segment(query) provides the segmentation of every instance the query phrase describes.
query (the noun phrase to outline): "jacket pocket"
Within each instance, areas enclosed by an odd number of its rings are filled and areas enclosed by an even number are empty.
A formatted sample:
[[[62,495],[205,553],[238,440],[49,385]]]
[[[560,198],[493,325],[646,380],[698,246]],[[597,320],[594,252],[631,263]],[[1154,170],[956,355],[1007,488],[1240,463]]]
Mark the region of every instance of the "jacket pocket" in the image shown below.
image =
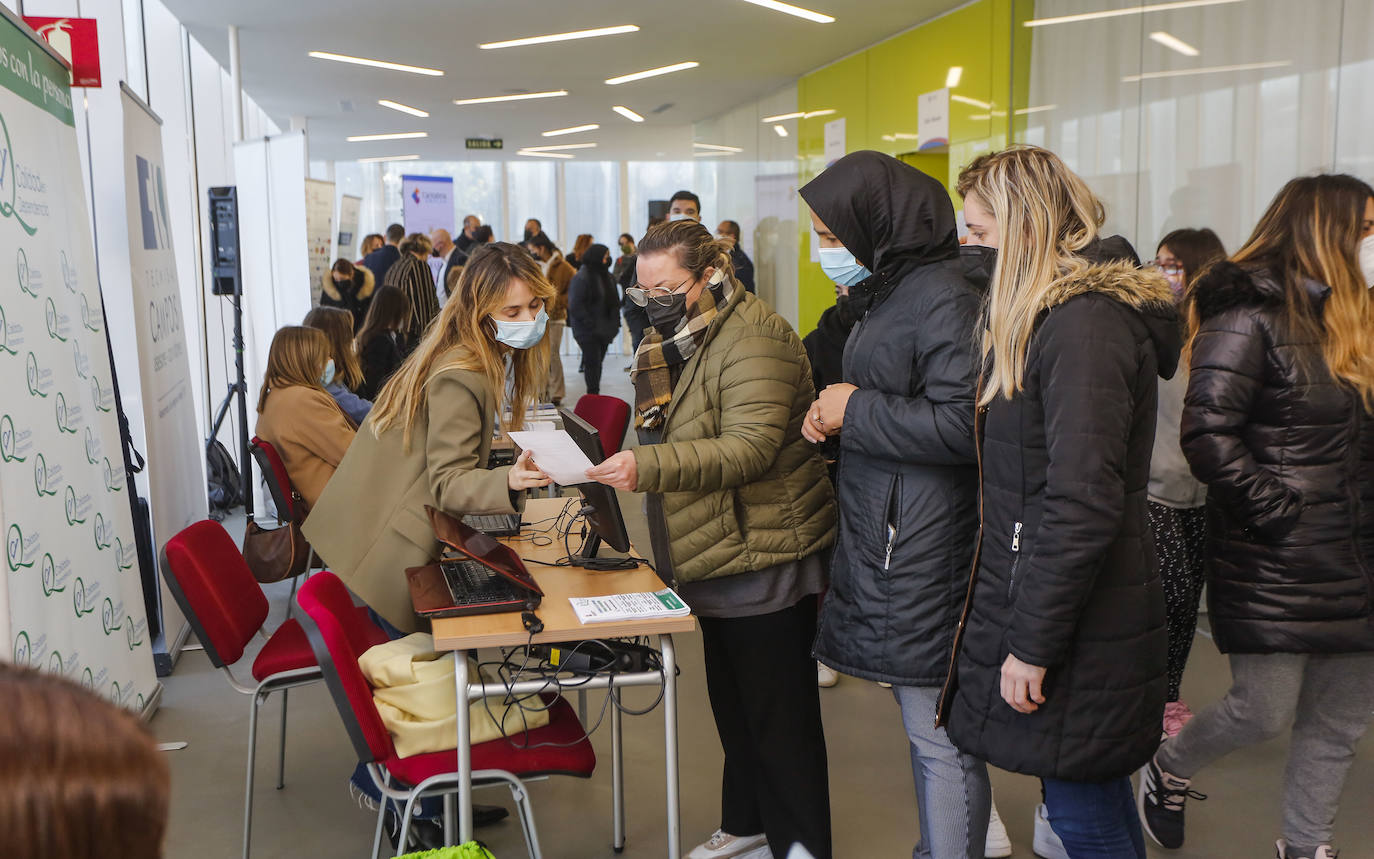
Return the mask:
[[[1013,561],[1010,570],[1008,581],[1007,599],[1009,603],[1013,600],[1014,596],[1021,557],[1022,539],[1024,524],[1020,521],[1015,521],[1013,528],[1010,543]]]
[[[901,508],[902,474],[895,474],[892,478],[883,517],[883,537],[885,541],[885,545],[883,569],[890,572],[893,552],[901,533]]]

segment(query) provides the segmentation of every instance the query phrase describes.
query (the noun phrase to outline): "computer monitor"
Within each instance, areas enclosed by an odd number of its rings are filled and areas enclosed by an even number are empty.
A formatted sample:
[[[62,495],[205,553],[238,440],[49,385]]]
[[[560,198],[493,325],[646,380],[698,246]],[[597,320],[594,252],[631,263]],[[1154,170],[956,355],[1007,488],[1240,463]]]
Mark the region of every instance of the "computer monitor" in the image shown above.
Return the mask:
[[[604,484],[590,482],[576,487],[581,493],[588,522],[592,530],[577,557],[572,559],[575,564],[578,558],[594,558],[603,540],[617,552],[629,552],[630,542],[615,489]],[[593,464],[600,464],[605,458],[597,430],[570,409],[559,407],[559,412],[564,428]]]

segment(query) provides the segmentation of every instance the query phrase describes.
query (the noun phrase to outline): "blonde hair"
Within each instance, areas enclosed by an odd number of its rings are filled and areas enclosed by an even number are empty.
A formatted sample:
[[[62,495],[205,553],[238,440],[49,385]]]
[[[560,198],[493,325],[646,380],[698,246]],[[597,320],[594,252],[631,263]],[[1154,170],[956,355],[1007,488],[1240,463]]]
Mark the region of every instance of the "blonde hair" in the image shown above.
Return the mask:
[[[427,402],[426,384],[438,373],[455,368],[482,373],[502,406],[508,406],[512,417],[506,429],[521,430],[526,410],[546,381],[550,356],[547,336],[530,349],[516,350],[497,341],[492,314],[506,305],[508,290],[516,280],[525,283],[535,296],[547,303],[556,293],[528,252],[516,245],[504,242],[482,245],[470,255],[453,294],[414,351],[385,386],[370,413],[370,423],[377,436],[399,423],[403,428],[403,443],[407,451],[417,417]],[[506,403],[506,355],[511,357],[514,384],[510,402]],[[438,359],[459,346],[458,356],[441,365]]]
[[[637,252],[639,259],[659,253],[672,252],[680,266],[698,280],[705,279],[707,269],[714,267],[733,277],[734,271],[727,246],[715,238],[708,228],[696,221],[685,219],[677,221],[666,221],[651,226],[638,245]]]
[[[992,356],[979,404],[988,405],[999,395],[1009,399],[1022,389],[1028,348],[1039,313],[1045,308],[1048,294],[1061,282],[1079,277],[1090,263],[1077,254],[1094,242],[1105,219],[1105,208],[1082,179],[1072,172],[1057,155],[1038,146],[1017,146],[978,157],[960,173],[957,188],[962,197],[973,195],[993,214],[1001,237],[987,301],[984,353]]]
[[[1278,192],[1245,244],[1230,258],[1232,262],[1251,272],[1267,270],[1284,289],[1284,321],[1300,338],[1320,342],[1322,359],[1331,375],[1351,388],[1366,408],[1374,408],[1374,300],[1364,281],[1358,256],[1365,207],[1374,196],[1374,188],[1354,177],[1337,173],[1292,179]],[[1201,325],[1196,290],[1189,288],[1186,306],[1189,345]],[[1308,279],[1330,288],[1330,294],[1318,313],[1303,284]]]
[[[339,378],[350,391],[355,391],[365,378],[355,349],[353,325],[354,319],[352,312],[341,308],[320,306],[313,309],[307,314],[303,322],[305,326],[320,330],[326,335]]]
[[[399,245],[398,250],[402,253],[416,254],[426,257],[432,254],[433,244],[429,236],[420,232],[410,233]]]
[[[263,413],[269,393],[273,390],[295,386],[311,387],[324,392],[319,380],[330,357],[329,341],[324,332],[316,328],[299,326],[286,326],[277,331],[270,346],[268,360],[257,408],[259,414]]]

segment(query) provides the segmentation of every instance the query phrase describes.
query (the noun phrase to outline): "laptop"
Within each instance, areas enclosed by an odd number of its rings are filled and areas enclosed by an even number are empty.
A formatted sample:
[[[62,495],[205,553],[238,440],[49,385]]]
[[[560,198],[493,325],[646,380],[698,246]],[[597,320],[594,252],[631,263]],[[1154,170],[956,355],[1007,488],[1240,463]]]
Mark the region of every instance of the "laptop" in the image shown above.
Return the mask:
[[[513,537],[519,535],[521,528],[521,514],[517,513],[507,514],[468,514],[463,517],[463,523],[478,531],[494,537]]]
[[[458,553],[435,564],[406,569],[406,574],[414,609],[419,616],[428,618],[465,616],[506,612],[517,612],[536,609],[544,594],[518,556],[511,548],[465,524],[460,520],[434,508],[426,506],[436,538]]]

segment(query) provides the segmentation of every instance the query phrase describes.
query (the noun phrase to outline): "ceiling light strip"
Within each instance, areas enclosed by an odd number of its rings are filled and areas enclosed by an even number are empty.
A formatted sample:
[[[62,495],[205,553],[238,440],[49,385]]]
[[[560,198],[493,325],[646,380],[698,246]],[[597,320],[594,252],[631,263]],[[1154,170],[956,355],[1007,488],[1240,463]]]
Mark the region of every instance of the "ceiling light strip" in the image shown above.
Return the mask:
[[[1076,14],[1029,20],[1023,23],[1025,27],[1039,27],[1126,16],[1191,8],[1244,2],[1244,0],[1175,0],[1175,2],[1156,3],[1111,10]]]
[[[427,118],[431,115],[426,111],[397,102],[387,99],[379,99],[378,104],[388,108],[422,118]]]
[[[545,152],[596,148],[598,144],[593,142],[585,143],[550,145],[523,147],[520,151],[529,152]]]
[[[1149,38],[1159,44],[1185,56],[1194,57],[1198,56],[1200,52],[1197,48],[1165,31],[1156,31],[1149,34]]]
[[[599,129],[601,125],[593,123],[542,132],[541,136],[546,137],[553,137],[570,134],[585,132]]]
[[[308,56],[314,58],[397,71],[430,76],[443,76],[444,72],[440,70],[352,56],[320,51],[309,51]]]
[[[582,39],[637,32],[641,29],[636,25],[623,25],[520,38],[510,40],[478,44],[481,50],[501,49]]]
[[[743,1],[766,9],[790,15],[817,23],[832,23],[836,20],[833,16],[783,2],[779,0],[745,0]]]
[[[570,159],[575,156],[566,153],[538,151],[522,149],[517,151],[516,154],[531,157],[557,158],[560,159]]]
[[[569,92],[564,90],[541,92],[470,98],[453,100],[455,105],[469,105],[548,98],[568,96]]]
[[[637,123],[644,122],[645,118],[640,114],[625,106],[617,105],[612,107],[612,110],[623,117]]]
[[[945,86],[951,88],[958,86],[962,78],[963,66],[953,66],[948,69]]]
[[[1293,61],[1289,60],[1280,61],[1218,66],[1176,70],[1149,72],[1125,76],[1120,79],[1124,83],[1133,83],[1148,80],[1211,74],[1260,70],[1287,67],[1293,65]]]
[[[428,137],[428,132],[406,132],[404,133],[394,133],[350,136],[345,138],[347,142],[355,143],[360,142],[368,142],[388,140],[413,139],[424,138]]]
[[[990,110],[992,106],[990,103],[960,95],[951,95],[949,100],[984,110]]]
[[[778,136],[784,138],[789,136],[786,128],[779,124],[774,124],[773,129]]]
[[[382,156],[362,158],[356,159],[357,163],[378,163],[390,161],[404,161],[419,160],[420,155],[416,154],[403,155]]]
[[[699,67],[700,63],[696,61],[687,61],[679,63],[615,77],[605,80],[606,85],[617,85]]]
[[[694,142],[693,146],[700,149],[724,152],[737,153],[745,151],[742,148],[733,146],[698,142]]]

